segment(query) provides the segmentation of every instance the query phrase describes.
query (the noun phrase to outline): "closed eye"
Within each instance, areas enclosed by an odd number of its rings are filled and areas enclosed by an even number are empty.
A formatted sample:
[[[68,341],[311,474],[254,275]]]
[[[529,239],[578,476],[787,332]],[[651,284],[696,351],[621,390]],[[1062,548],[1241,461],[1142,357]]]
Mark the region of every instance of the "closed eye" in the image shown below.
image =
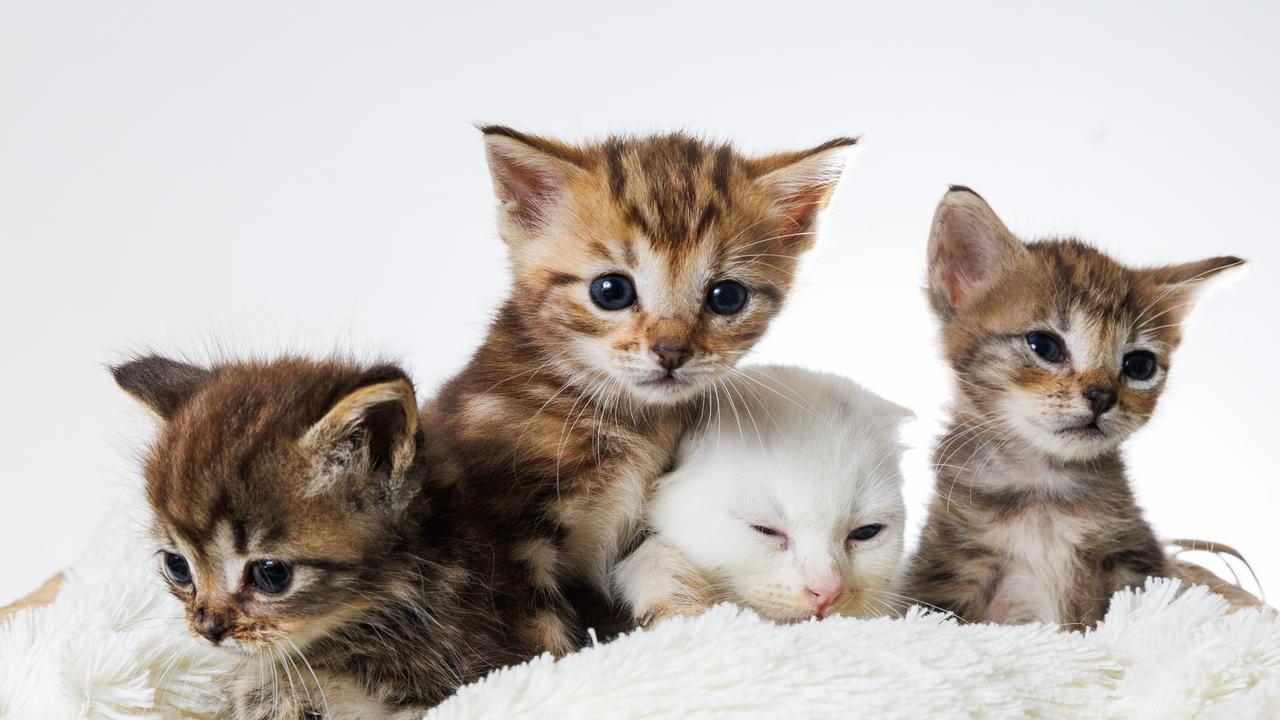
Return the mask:
[[[869,524],[857,528],[849,533],[848,540],[857,542],[870,540],[876,537],[883,529],[885,525],[879,524]]]
[[[750,527],[754,530],[763,535],[771,537],[782,537],[783,533],[775,529],[763,525],[751,524]]]

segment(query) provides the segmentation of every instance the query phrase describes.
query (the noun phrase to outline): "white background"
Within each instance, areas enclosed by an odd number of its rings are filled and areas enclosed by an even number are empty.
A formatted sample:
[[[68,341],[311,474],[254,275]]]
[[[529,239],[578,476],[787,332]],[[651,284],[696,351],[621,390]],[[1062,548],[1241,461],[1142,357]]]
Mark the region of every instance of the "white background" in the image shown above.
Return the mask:
[[[1127,446],[1133,481],[1159,533],[1227,541],[1247,553],[1267,585],[1280,589],[1280,552],[1271,529],[1280,509],[1276,464],[1278,250],[1275,206],[1280,195],[1280,14],[1273,3],[1098,3],[1055,14],[1029,4],[749,3],[450,3],[445,11],[420,3],[283,3],[59,2],[11,0],[0,5],[0,383],[0,604],[27,591],[74,558],[99,520],[138,486],[135,459],[150,423],[113,384],[102,365],[141,347],[188,354],[345,350],[399,358],[428,390],[464,363],[508,285],[476,122],[499,122],[570,138],[682,128],[763,151],[812,145],[839,133],[865,136],[788,309],[759,348],[758,360],[799,362],[849,374],[921,414],[907,471],[912,522],[918,524],[931,483],[924,457],[949,390],[921,290],[925,241],[933,206],[949,182],[972,185],[1023,235],[1079,234],[1130,262],[1153,263],[1235,252],[1251,260],[1250,270],[1206,299],[1196,313],[1155,421]]]

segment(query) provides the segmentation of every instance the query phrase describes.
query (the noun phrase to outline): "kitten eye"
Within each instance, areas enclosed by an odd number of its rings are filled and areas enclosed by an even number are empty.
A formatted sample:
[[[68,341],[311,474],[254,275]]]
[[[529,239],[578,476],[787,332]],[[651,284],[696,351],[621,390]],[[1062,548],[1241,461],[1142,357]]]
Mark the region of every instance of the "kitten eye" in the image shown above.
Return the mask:
[[[251,585],[268,594],[277,594],[286,590],[292,579],[293,572],[291,566],[284,562],[273,560],[261,560],[251,564],[249,570],[249,580]]]
[[[1026,337],[1027,344],[1038,356],[1052,363],[1057,363],[1063,360],[1065,354],[1060,341],[1052,335],[1044,332],[1031,332]]]
[[[740,312],[747,302],[748,292],[744,286],[736,281],[726,280],[715,284],[709,290],[706,302],[708,307],[714,312],[721,315],[731,315]]]
[[[593,301],[602,309],[614,311],[623,309],[634,304],[636,297],[635,289],[630,279],[620,274],[608,274],[599,277],[592,281],[590,288],[590,294]]]
[[[855,541],[864,541],[869,540],[877,536],[883,529],[885,525],[879,524],[868,524],[855,529],[848,535],[848,540]]]
[[[1150,379],[1155,374],[1157,366],[1155,356],[1150,351],[1136,351],[1123,356],[1123,371],[1126,376],[1139,381]]]
[[[772,528],[765,526],[752,524],[750,527],[757,532],[763,535],[771,537],[781,537],[782,533]]]
[[[189,564],[186,559],[180,555],[165,551],[163,561],[165,571],[170,580],[179,585],[189,585],[192,581],[192,574]]]

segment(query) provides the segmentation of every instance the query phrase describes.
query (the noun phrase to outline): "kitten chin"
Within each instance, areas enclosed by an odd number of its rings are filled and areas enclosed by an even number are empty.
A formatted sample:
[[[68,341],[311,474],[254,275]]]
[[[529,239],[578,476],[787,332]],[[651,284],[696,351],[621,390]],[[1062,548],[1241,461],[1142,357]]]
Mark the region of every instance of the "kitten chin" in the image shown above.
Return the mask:
[[[437,486],[421,448],[425,441],[410,380],[400,368],[295,358],[200,367],[151,355],[114,368],[117,383],[158,415],[162,426],[145,462],[144,473],[158,547],[157,569],[170,591],[184,604],[190,632],[217,647],[246,657],[232,683],[236,720],[271,717],[301,720],[340,706],[418,710],[440,702],[462,684],[496,667],[524,660],[545,649],[532,640],[540,619],[531,611],[533,594],[502,547],[490,545],[494,532],[484,514],[469,512],[451,487]]]
[[[1154,411],[1182,335],[1181,325],[1202,286],[1212,277],[1243,262],[1235,257],[1218,257],[1172,266],[1131,269],[1077,239],[1024,242],[1011,233],[981,197],[966,188],[955,188],[940,201],[929,241],[928,298],[940,322],[942,350],[955,378],[954,418],[935,450],[936,490],[910,579],[913,596],[974,621],[1092,624],[1105,614],[1112,592],[1170,572],[1162,550],[1133,498],[1118,449],[1125,439],[1147,423]]]
[[[646,514],[651,536],[617,568],[614,584],[637,618],[646,623],[666,616],[695,614],[718,600],[734,601],[778,622],[794,622],[834,614],[868,617],[894,613],[903,603],[900,591],[905,507],[901,492],[899,427],[912,414],[843,378],[786,367],[748,367],[722,390],[735,400],[706,415],[683,441],[675,469],[659,481]]]

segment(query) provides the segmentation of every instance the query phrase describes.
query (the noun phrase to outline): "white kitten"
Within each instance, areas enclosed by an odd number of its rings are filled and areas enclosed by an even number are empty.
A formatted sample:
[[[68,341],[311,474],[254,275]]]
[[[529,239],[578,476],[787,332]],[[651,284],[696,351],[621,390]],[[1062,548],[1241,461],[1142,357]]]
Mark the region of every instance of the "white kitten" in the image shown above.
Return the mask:
[[[717,601],[730,600],[780,622],[838,613],[866,617],[894,612],[898,606],[905,520],[898,429],[911,413],[844,378],[787,367],[751,367],[720,392],[718,413],[714,396],[708,400],[713,418],[691,432],[682,445],[675,470],[660,480],[647,510],[652,535],[617,568],[618,591],[641,622],[696,612]]]

